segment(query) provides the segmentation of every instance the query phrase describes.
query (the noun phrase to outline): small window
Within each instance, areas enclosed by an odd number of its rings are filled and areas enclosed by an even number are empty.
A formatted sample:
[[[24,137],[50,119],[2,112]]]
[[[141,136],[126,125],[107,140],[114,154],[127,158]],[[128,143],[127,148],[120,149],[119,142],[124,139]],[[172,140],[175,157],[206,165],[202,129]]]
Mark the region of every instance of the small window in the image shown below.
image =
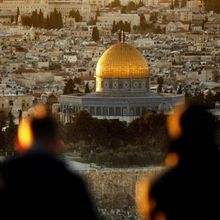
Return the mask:
[[[13,101],[11,99],[9,102],[10,107],[11,106],[13,106]]]

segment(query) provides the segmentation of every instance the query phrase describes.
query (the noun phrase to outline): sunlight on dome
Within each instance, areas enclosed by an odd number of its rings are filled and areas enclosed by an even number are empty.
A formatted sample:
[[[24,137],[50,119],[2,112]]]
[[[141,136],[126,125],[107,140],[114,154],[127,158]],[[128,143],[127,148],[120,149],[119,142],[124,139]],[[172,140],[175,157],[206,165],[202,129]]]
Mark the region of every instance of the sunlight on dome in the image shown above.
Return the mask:
[[[104,52],[102,56],[100,58],[97,64],[96,71],[96,77],[107,78],[144,78],[149,77],[149,69],[148,64],[144,57],[137,49],[132,46],[125,43],[119,43],[112,46]]]

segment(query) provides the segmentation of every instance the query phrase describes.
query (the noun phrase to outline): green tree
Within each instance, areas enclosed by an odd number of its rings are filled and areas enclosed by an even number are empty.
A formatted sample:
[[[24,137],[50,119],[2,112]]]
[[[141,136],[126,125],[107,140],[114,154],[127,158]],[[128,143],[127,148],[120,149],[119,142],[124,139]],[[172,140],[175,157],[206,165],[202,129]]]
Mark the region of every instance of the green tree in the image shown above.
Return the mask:
[[[211,109],[215,107],[215,96],[212,92],[210,89],[205,97],[205,101],[204,99],[205,104],[207,107],[207,108]]]
[[[44,16],[42,10],[40,9],[38,17],[38,26],[41,27],[44,25]]]
[[[171,0],[171,2],[170,9],[173,10],[174,8],[174,4],[173,0]]]
[[[174,6],[175,8],[179,8],[179,0],[174,0]]]
[[[152,13],[150,17],[150,21],[153,21],[151,22],[156,23],[158,19],[158,14],[156,13]]]
[[[75,12],[75,21],[77,22],[81,22],[82,20],[82,16],[80,14],[78,10]]]
[[[14,149],[15,142],[17,131],[17,127],[14,123],[14,117],[11,112],[10,112],[8,116],[9,125],[8,126],[6,130],[5,131],[5,145],[6,149],[5,150],[10,152],[15,150]]]
[[[182,94],[183,92],[182,85],[180,84],[177,89],[177,94]]]
[[[113,23],[111,32],[113,33],[117,32],[116,22],[114,20]]]
[[[5,132],[3,130],[4,126],[5,128],[6,122],[6,118],[7,118],[5,113],[4,111],[0,111],[0,141],[1,139],[0,144],[0,149],[1,151],[5,150]]]
[[[75,85],[73,80],[71,79],[69,79],[65,85],[64,89],[63,94],[70,94],[74,93],[74,91]]]
[[[97,7],[96,15],[95,16],[97,22],[97,19],[100,15],[99,7],[98,9]]]
[[[97,42],[97,40],[98,42],[100,38],[99,35],[99,31],[97,27],[95,27],[97,26],[93,27],[92,34],[92,40]]]
[[[143,6],[144,6],[144,4],[142,0],[140,0],[137,6],[137,8],[139,8]]]
[[[69,11],[69,17],[75,18],[75,13],[76,13],[74,9],[73,9]]]
[[[132,1],[130,1],[127,5],[126,10],[127,8],[127,12],[129,12],[136,9],[136,4]]]
[[[80,85],[82,81],[81,80],[80,78],[76,77],[74,79],[74,83]]]
[[[18,24],[18,18],[20,14],[20,10],[18,6],[17,8],[16,19],[16,24]]]
[[[182,0],[181,3],[181,7],[185,7],[187,4],[187,0]]]
[[[87,144],[92,145],[94,137],[94,134],[93,136],[95,129],[94,125],[94,120],[91,116],[86,110],[82,110],[76,114],[73,120],[73,124],[71,125],[70,130],[72,136],[72,140],[76,143],[81,140],[81,141],[85,141]]]
[[[146,23],[147,24],[145,16],[142,14],[140,16],[140,27],[143,31],[146,27]]]
[[[38,19],[38,15],[37,10],[34,10],[32,13],[31,18],[31,22],[33,26],[34,27],[38,27],[38,22],[39,24]]]
[[[207,11],[211,11],[211,10],[218,13],[219,11],[220,13],[220,1],[216,0],[203,0],[205,7],[205,8]]]
[[[85,93],[90,93],[90,90],[89,85],[90,84],[86,83],[85,88]]]
[[[63,23],[62,16],[61,12],[58,12],[57,23],[57,28],[59,29],[63,28]]]
[[[116,7],[120,7],[121,5],[121,4],[120,0],[113,0],[108,6],[108,7],[115,8]]]
[[[158,86],[157,90],[159,94],[160,93],[162,92],[163,83],[164,83],[163,77],[159,77],[157,80]]]
[[[96,25],[96,18],[95,20],[92,16],[90,20],[88,23],[88,25]]]

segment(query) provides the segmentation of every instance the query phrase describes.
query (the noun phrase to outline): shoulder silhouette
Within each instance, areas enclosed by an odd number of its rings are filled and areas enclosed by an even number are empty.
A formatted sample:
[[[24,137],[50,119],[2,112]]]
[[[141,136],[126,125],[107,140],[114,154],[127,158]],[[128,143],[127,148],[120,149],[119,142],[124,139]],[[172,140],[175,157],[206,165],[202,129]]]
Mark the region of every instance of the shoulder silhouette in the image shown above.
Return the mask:
[[[217,121],[215,117],[202,106],[196,105],[192,105],[182,112],[178,120],[177,128],[171,123],[168,128],[168,133],[170,134],[170,146],[167,159],[170,155],[175,155],[175,165],[172,167],[154,182],[150,190],[150,200],[155,204],[150,213],[151,219],[181,220],[192,219],[220,219],[219,206],[218,200],[220,197],[220,158],[218,149],[215,141]],[[179,129],[176,136],[172,135],[172,132],[169,133],[169,129]]]
[[[68,167],[58,154],[61,150],[62,147],[58,138],[58,129],[56,121],[51,117],[47,115],[43,117],[33,117],[30,122],[30,126],[33,138],[32,145],[29,150],[22,155],[5,161],[2,166],[1,171],[1,176],[4,184],[1,190],[2,197],[0,202],[3,212],[7,213],[7,219],[14,215],[18,218],[34,217],[43,218],[47,216],[51,218],[62,217],[60,218],[81,219],[97,219],[96,211],[93,204],[90,194],[86,185],[79,175],[70,171]]]

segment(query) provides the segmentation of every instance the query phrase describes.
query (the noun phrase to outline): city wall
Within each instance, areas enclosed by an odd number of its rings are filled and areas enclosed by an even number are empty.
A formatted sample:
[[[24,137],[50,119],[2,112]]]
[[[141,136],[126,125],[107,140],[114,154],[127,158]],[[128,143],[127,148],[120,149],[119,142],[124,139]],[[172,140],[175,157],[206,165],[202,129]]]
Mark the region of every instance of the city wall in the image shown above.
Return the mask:
[[[89,187],[95,199],[95,201],[98,207],[104,209],[125,209],[135,205],[135,189],[137,181],[142,179],[146,177],[151,179],[155,177],[165,169],[157,167],[141,169],[104,169],[98,170],[82,171],[81,173],[85,178],[89,185]]]

